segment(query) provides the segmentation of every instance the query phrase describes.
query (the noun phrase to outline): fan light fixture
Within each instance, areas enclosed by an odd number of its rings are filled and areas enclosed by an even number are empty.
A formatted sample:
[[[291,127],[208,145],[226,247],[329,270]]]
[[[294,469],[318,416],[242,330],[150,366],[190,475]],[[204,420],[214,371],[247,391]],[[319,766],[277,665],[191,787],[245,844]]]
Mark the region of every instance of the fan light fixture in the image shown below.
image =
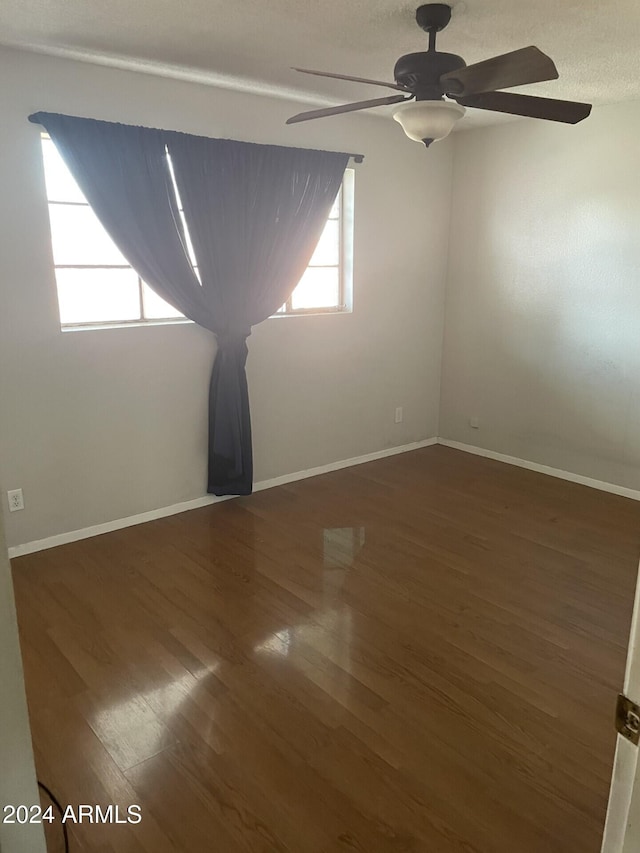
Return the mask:
[[[396,110],[393,117],[402,127],[405,133],[410,139],[424,143],[427,148],[433,142],[445,138],[451,131],[456,123],[466,112],[462,106],[452,102],[440,100],[422,100],[402,105]]]

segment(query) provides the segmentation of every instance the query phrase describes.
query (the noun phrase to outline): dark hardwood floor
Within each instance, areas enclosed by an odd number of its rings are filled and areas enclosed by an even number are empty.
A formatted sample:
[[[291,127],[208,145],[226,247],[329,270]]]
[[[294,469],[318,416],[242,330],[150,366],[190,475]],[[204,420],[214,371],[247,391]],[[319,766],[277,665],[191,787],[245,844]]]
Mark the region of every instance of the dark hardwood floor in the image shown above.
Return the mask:
[[[71,825],[72,851],[147,853],[281,853],[599,853],[615,739],[612,716],[623,673],[640,544],[640,503],[442,447],[434,446],[17,559],[13,569],[38,773],[65,804],[142,805],[139,825]]]

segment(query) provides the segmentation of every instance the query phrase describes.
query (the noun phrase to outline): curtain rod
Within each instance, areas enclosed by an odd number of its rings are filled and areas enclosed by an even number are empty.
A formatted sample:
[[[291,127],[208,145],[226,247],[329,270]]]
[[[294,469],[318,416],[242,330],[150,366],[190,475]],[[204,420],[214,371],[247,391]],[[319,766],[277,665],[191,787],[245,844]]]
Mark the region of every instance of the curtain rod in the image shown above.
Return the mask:
[[[345,152],[351,161],[352,159],[357,164],[361,163],[365,160],[363,154]],[[28,116],[29,122],[36,124],[41,124],[38,118],[40,111],[39,111]],[[183,133],[183,131],[166,131],[172,133]],[[272,144],[270,143],[248,143],[251,144]],[[91,119],[94,121],[103,121],[105,120]],[[280,147],[295,147],[293,146],[277,146]]]

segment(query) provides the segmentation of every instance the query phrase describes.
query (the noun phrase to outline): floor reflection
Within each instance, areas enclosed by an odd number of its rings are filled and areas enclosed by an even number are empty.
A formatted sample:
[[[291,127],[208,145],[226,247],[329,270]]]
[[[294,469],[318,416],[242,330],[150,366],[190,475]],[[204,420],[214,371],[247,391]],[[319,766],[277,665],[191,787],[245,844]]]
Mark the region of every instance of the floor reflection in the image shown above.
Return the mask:
[[[206,694],[217,667],[206,667],[195,673],[187,672],[162,684],[143,690],[136,690],[126,698],[102,708],[88,698],[83,709],[90,725],[118,766],[123,770],[142,762],[162,751],[176,739],[169,730],[189,702],[198,704],[197,694]],[[204,741],[215,747],[214,721],[212,716],[208,732],[204,727],[199,733]],[[210,702],[200,700],[204,711],[216,700],[211,693]],[[199,714],[201,721],[207,717]]]
[[[323,530],[323,562],[325,569],[350,567],[361,549],[365,543],[365,527],[348,527],[346,528],[332,528]]]
[[[288,657],[292,642],[292,629],[286,628],[272,634],[266,641],[257,645],[254,650],[257,652],[263,652],[275,654],[284,657]]]
[[[365,543],[365,527],[360,527],[323,529],[321,580],[321,594],[322,606],[315,610],[300,624],[279,628],[253,647],[258,655],[273,656],[295,667],[324,689],[328,688],[335,699],[345,706],[349,705],[353,613],[350,607],[341,600],[343,590],[355,560]]]

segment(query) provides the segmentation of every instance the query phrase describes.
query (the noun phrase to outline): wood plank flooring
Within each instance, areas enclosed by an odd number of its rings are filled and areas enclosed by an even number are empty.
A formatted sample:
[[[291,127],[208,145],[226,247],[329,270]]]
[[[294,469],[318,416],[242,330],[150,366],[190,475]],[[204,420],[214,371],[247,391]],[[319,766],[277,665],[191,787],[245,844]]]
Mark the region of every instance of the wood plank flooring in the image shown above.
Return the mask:
[[[442,447],[434,446],[17,559],[13,569],[38,774],[65,804],[141,805],[139,825],[70,825],[72,850],[100,853],[459,853],[599,853],[614,748],[613,709],[622,681],[640,544],[640,503]],[[49,833],[52,852],[61,849],[54,826]]]

